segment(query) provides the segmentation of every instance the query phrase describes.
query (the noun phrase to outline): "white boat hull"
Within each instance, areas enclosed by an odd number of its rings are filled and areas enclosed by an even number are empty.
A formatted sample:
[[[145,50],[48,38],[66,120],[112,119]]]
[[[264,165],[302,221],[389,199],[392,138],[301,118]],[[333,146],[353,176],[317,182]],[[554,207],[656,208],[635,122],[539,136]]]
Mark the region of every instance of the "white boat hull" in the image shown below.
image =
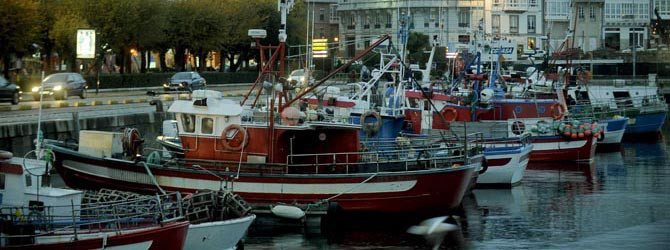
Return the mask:
[[[499,160],[505,161],[507,159],[511,159],[503,165],[496,165],[489,164],[487,171],[479,175],[477,180],[477,184],[494,185],[513,185],[519,183],[522,179],[526,168],[530,159],[530,154],[534,146],[528,146],[523,148],[520,152],[511,154],[489,155],[485,156],[488,162],[492,162]]]
[[[215,249],[233,249],[246,233],[249,227],[256,217],[255,215],[250,215],[245,217],[229,220],[189,225],[187,237],[185,242],[184,249],[196,249],[200,250]]]

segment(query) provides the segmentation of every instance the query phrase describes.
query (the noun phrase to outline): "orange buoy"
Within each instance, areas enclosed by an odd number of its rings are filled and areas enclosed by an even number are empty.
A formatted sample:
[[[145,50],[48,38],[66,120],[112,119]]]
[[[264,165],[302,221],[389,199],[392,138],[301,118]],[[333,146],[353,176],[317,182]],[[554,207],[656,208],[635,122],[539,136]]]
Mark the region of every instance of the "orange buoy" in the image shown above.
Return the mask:
[[[571,136],[571,133],[568,131],[567,130],[564,134],[564,136],[569,137]]]
[[[587,136],[590,136],[592,134],[590,128],[589,130],[587,130],[583,133]]]
[[[578,135],[576,134],[572,134],[571,137],[573,139],[577,139]]]
[[[584,138],[585,134],[583,133],[579,133],[578,136],[580,138]]]

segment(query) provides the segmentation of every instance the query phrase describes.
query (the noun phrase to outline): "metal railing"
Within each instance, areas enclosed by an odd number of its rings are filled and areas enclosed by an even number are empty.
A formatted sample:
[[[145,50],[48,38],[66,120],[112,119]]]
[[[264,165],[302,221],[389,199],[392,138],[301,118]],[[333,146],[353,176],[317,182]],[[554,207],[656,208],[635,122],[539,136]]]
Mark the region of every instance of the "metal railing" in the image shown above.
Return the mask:
[[[607,119],[617,115],[623,116],[634,115],[641,113],[645,113],[663,111],[667,111],[667,104],[663,96],[658,96],[654,95],[652,96],[619,98],[607,99],[592,99],[580,101],[573,105],[569,105],[569,113],[571,117],[582,118],[588,117],[598,119]]]
[[[28,207],[6,207],[0,208],[0,216],[6,221],[12,222],[15,227],[35,228],[34,232],[23,232],[19,234],[3,234],[0,238],[1,242],[11,245],[12,243],[30,241],[34,242],[35,237],[63,234],[71,235],[72,240],[77,239],[79,234],[102,233],[108,233],[121,234],[123,230],[145,228],[162,225],[164,223],[183,219],[181,207],[181,196],[178,192],[166,195],[147,196],[143,198],[123,201],[103,202],[91,204],[81,204],[75,205],[73,201],[70,206],[49,206],[35,205]],[[60,213],[53,212],[60,211]]]
[[[418,138],[401,137],[390,139],[369,140],[362,143],[362,152],[354,152],[323,153],[307,154],[290,154],[286,156],[286,173],[309,173],[313,174],[334,173],[374,173],[386,171],[402,171],[446,167],[450,167],[456,164],[464,164],[469,157],[479,154],[482,149],[479,142],[482,138],[480,134],[473,134],[467,139],[434,137]]]

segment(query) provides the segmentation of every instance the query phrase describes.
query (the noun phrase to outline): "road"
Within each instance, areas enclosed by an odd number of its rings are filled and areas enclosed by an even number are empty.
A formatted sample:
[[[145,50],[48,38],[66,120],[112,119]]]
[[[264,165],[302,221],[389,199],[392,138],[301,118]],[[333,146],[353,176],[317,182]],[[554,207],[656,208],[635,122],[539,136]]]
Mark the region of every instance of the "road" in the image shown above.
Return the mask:
[[[131,89],[124,91],[110,91],[100,92],[99,94],[89,93],[87,99],[81,99],[78,97],[71,97],[67,100],[57,101],[50,98],[43,99],[42,120],[68,120],[72,119],[72,113],[78,113],[80,118],[111,116],[123,114],[144,113],[150,112],[156,110],[156,107],[149,104],[151,100],[161,100],[165,111],[172,100],[178,99],[188,99],[188,93],[160,93],[156,95],[147,95],[147,89],[144,88],[140,89]],[[37,122],[39,111],[39,102],[33,100],[29,95],[25,95],[23,100],[17,105],[12,105],[8,103],[4,103],[0,104],[0,124],[4,125]],[[241,95],[245,94],[249,87],[248,83],[243,85],[219,86],[210,86],[209,89],[220,91],[228,98],[239,100]]]

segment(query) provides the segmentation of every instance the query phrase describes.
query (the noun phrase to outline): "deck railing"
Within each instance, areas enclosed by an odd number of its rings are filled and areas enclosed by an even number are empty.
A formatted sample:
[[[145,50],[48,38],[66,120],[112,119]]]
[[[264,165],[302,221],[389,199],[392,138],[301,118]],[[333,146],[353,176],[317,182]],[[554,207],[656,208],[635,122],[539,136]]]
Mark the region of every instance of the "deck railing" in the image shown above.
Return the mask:
[[[0,208],[0,215],[4,220],[13,222],[13,226],[18,227],[34,228],[36,233],[28,232],[20,234],[3,234],[0,238],[4,243],[11,244],[32,239],[36,237],[63,234],[72,235],[73,239],[77,239],[79,234],[100,233],[111,233],[120,234],[122,230],[145,228],[153,226],[158,226],[164,223],[183,219],[180,193],[173,193],[165,195],[147,196],[132,200],[103,202],[88,204],[74,204],[62,206],[51,206],[35,205],[28,207],[6,207]],[[60,213],[53,212],[60,211]]]

